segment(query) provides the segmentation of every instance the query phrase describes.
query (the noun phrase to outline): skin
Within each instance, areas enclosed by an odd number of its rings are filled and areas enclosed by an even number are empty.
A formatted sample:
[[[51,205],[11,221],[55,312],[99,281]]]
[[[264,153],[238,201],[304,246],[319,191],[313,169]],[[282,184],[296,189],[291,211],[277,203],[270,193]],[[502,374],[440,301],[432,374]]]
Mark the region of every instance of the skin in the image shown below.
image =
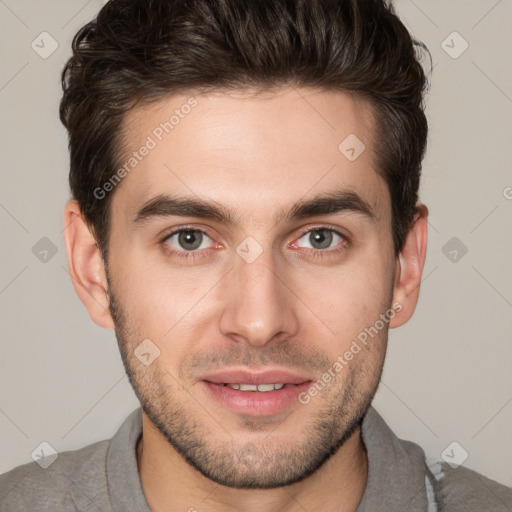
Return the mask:
[[[277,92],[256,94],[247,92],[196,94],[197,106],[120,182],[112,198],[112,223],[107,267],[75,200],[68,201],[65,210],[65,242],[73,285],[95,323],[109,329],[115,329],[126,370],[143,408],[143,437],[136,450],[143,491],[152,510],[241,511],[356,511],[367,483],[368,461],[359,425],[376,391],[384,363],[389,329],[403,325],[412,315],[417,302],[427,243],[427,208],[421,204],[401,253],[395,257],[392,244],[390,194],[376,166],[372,108],[363,100],[341,92],[283,88]],[[399,311],[328,384],[306,404],[295,402],[282,413],[257,417],[233,412],[208,397],[200,377],[218,368],[287,369],[319,379],[347,351],[358,334],[373,324],[395,303]],[[135,215],[149,199],[164,192],[217,202],[233,210],[237,222],[232,225],[201,217],[157,216],[135,225]],[[375,219],[350,210],[292,221],[273,222],[277,212],[287,212],[296,201],[313,198],[336,188],[358,193],[375,211]],[[139,107],[126,115],[124,138],[127,159],[173,111],[188,101],[189,95],[174,95],[150,106]],[[192,259],[178,258],[177,254],[191,254],[176,236],[164,239],[171,231],[184,226],[207,233]],[[367,148],[355,161],[349,161],[337,147],[350,134],[356,134]],[[258,242],[263,252],[250,264],[235,251],[249,235]],[[133,351],[147,338],[161,351],[151,364],[143,365]],[[350,240],[323,231],[328,246],[319,247],[309,230],[334,229]]]

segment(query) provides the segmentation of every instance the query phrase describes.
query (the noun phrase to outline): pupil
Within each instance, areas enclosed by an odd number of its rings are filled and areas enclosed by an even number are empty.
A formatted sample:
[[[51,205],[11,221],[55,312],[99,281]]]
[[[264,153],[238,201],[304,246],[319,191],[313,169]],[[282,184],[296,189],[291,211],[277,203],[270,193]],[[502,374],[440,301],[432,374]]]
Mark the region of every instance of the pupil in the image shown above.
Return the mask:
[[[187,230],[189,231],[182,231],[179,236],[179,243],[184,249],[191,250],[197,249],[201,244],[201,236],[202,236],[199,232],[195,231]]]
[[[315,248],[324,248],[329,247],[332,241],[332,233],[329,231],[324,229],[322,230],[313,231],[310,236],[311,241],[312,245],[319,244],[319,247]],[[324,234],[327,233],[327,236]]]

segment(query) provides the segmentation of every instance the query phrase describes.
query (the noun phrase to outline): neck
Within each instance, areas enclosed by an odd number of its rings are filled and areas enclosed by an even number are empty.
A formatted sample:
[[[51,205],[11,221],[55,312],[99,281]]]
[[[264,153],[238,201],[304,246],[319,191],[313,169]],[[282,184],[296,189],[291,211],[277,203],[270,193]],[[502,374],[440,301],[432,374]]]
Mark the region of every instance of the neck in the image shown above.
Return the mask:
[[[208,479],[184,460],[160,433],[145,414],[143,414],[143,435],[137,446],[137,462],[143,490],[152,512],[163,512],[169,509],[206,512],[222,511],[227,512],[254,512],[264,510],[270,512],[294,512],[335,510],[339,512],[356,512],[366,487],[368,468],[367,453],[361,438],[361,431],[359,427],[339,450],[314,473],[302,480],[288,486],[270,489],[236,489],[220,485]]]

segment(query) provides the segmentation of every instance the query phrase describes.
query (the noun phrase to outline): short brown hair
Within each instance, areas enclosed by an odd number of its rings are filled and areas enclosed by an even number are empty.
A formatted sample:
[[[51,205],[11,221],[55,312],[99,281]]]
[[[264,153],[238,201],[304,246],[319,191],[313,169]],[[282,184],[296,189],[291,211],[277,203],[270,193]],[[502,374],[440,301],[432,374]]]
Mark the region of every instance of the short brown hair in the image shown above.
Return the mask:
[[[112,177],[118,167],[123,142],[122,123],[127,112],[139,103],[151,103],[172,94],[193,90],[203,92],[217,90],[250,89],[269,90],[284,85],[303,86],[350,92],[370,101],[376,115],[376,144],[377,166],[386,178],[392,200],[392,228],[394,249],[397,255],[402,247],[416,210],[422,162],[426,146],[428,128],[424,110],[424,97],[428,84],[417,50],[424,49],[430,55],[424,44],[413,39],[395,13],[391,2],[379,0],[110,0],[93,20],[81,28],[72,41],[73,54],[62,71],[63,96],[60,105],[60,117],[69,134],[70,166],[69,180],[72,193],[106,257],[108,244],[111,193],[99,200],[93,192]]]

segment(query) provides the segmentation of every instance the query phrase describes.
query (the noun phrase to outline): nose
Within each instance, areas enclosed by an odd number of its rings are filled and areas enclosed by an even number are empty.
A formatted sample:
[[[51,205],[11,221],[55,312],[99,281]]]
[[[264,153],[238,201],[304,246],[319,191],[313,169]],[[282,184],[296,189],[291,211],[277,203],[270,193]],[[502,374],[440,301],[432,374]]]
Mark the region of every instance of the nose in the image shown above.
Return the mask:
[[[225,285],[223,305],[220,321],[220,328],[223,334],[239,342],[244,342],[257,347],[263,347],[272,340],[291,337],[295,335],[299,324],[295,309],[297,300],[292,291],[282,267],[276,266],[273,260],[271,248],[265,251],[254,261],[249,263],[242,258],[236,257],[233,269],[230,273]]]

